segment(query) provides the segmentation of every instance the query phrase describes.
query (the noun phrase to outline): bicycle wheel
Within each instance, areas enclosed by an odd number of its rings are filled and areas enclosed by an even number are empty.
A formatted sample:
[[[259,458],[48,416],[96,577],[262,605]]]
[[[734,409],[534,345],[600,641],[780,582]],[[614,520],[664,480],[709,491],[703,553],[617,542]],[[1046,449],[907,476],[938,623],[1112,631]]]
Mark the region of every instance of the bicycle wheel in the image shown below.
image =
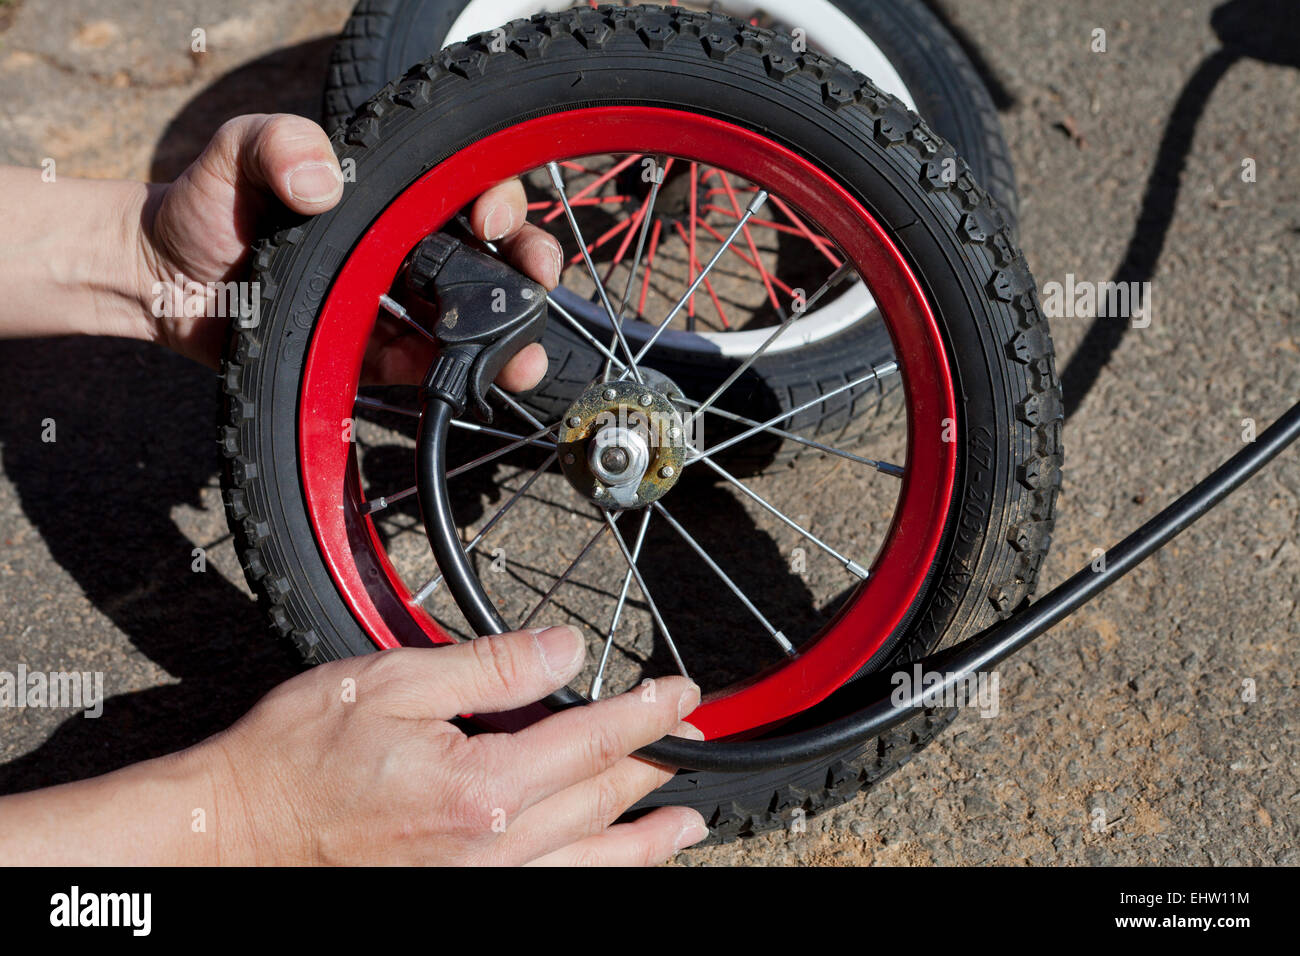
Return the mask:
[[[851,272],[877,300],[895,357],[807,401],[867,395],[881,378],[897,379],[907,413],[866,457],[797,433],[787,412],[771,422],[720,406],[723,398],[690,400],[659,365],[655,335],[612,347],[586,330],[587,344],[609,365],[560,421],[543,421],[504,393],[495,435],[469,420],[455,428],[462,464],[447,472],[464,547],[478,563],[471,583],[508,625],[568,619],[601,638],[579,691],[612,693],[669,670],[687,671],[707,693],[693,720],[712,740],[816,721],[852,700],[857,676],[911,659],[1011,612],[1032,590],[1049,542],[1060,473],[1060,399],[1050,340],[1029,273],[995,208],[946,144],[900,104],[836,61],[794,51],[790,37],[706,13],[645,8],[570,11],[512,24],[499,52],[484,37],[442,52],[367,105],[335,141],[342,158],[356,161],[357,180],[333,212],[281,228],[254,256],[265,307],[261,323],[234,336],[224,373],[227,506],[248,573],[275,625],[313,662],[403,644],[431,645],[474,636],[461,589],[450,596],[430,558],[415,503],[413,425],[419,414],[409,391],[360,389],[360,367],[369,339],[403,298],[403,261],[425,236],[448,225],[481,190],[507,177],[544,175],[573,208],[561,165],[657,156],[717,168],[753,190],[738,221],[780,198],[836,257],[807,299],[846,293],[829,281]],[[801,765],[751,775],[683,772],[643,804],[686,803],[699,807],[721,838],[749,833],[837,803],[896,768],[935,734],[949,715],[922,715],[891,737]],[[703,422],[704,441],[684,448],[671,475],[654,459],[616,503],[571,469],[589,458],[601,411],[616,415],[637,404],[662,408],[689,435]],[[816,451],[790,468],[742,481],[718,462],[723,448],[776,439]],[[678,312],[728,251],[725,239],[675,299]],[[566,214],[551,223],[581,234],[582,222]],[[583,328],[553,308],[552,323]]]
[[[970,163],[973,175],[998,201],[1014,235],[1018,199],[1009,155],[990,96],[956,41],[920,0],[892,0],[886,3],[845,0],[778,0],[774,3],[728,0],[711,8],[759,26],[798,28],[800,42],[850,64],[918,113]],[[334,52],[323,102],[327,129],[334,129],[386,82],[445,43],[493,29],[501,20],[574,5],[560,0],[363,0],[356,8]],[[661,357],[689,396],[704,398],[752,352],[755,338],[797,305],[809,270],[801,222],[773,203],[767,215],[752,221],[732,262],[763,283],[767,295],[735,300],[700,322],[693,301],[663,345],[673,348]],[[747,379],[764,398],[787,410],[797,405],[811,382],[834,386],[861,372],[863,357],[878,365],[890,360],[889,339],[868,289],[862,286],[800,316],[797,327],[747,368]],[[696,251],[697,239],[726,229],[737,199],[714,170],[693,164],[672,169],[649,243],[666,265]],[[523,400],[534,413],[554,417],[572,402],[600,360],[581,336],[566,326],[554,325],[543,340],[553,365],[569,370]],[[797,424],[804,432],[852,448],[901,413],[901,397],[884,384],[873,402],[857,401],[853,420],[840,402],[803,411]],[[797,457],[797,447],[771,445],[732,450],[727,464],[748,475]],[[560,302],[590,330],[609,333],[600,303],[574,289],[561,293]],[[618,179],[598,194],[604,226],[593,226],[601,238],[635,213],[617,206]],[[611,261],[624,246],[617,234],[594,253]],[[581,266],[571,248],[568,267]],[[640,294],[632,308],[647,304]]]

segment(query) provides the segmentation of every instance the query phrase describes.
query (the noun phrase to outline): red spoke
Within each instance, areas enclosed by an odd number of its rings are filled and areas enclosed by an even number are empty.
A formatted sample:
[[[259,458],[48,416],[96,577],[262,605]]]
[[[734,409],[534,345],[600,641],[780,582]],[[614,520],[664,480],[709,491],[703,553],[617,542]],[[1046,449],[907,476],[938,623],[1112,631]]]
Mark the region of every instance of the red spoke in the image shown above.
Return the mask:
[[[573,195],[569,197],[570,205],[574,205],[575,201],[582,200],[630,165],[641,158],[640,154],[633,154],[618,163],[613,167]],[[543,218],[543,222],[548,222],[562,214],[563,208],[557,208]]]
[[[781,223],[752,216],[748,223],[754,226],[766,228],[807,239],[838,269],[842,261],[836,256],[827,242],[808,231],[806,226],[802,229]],[[718,212],[733,218],[738,218],[735,213],[726,208],[712,204],[703,207],[704,211],[711,211]]]
[[[824,239],[814,234],[793,211],[789,206],[776,196],[772,196],[773,203],[781,212],[791,220],[804,236],[810,240],[830,261],[836,269],[840,266],[841,260],[829,250],[828,245]]]
[[[649,191],[634,216],[636,221],[621,242],[616,254],[605,275],[603,281],[607,285],[617,265],[622,261],[633,238],[639,229],[649,206]],[[674,159],[670,157],[665,164],[662,172],[665,177],[671,169]]]
[[[733,187],[734,191],[738,193],[748,193],[757,192],[758,186]],[[728,190],[722,187],[714,187],[705,191],[706,197],[718,194],[725,194]]]
[[[747,226],[742,231],[773,306],[779,316],[784,316],[784,311],[774,289],[768,273],[762,263],[761,257],[750,231]],[[735,194],[732,190],[730,180],[725,173],[720,173],[720,177],[737,218],[742,216],[739,204]]]
[[[718,297],[715,292],[709,279],[706,276],[703,283],[714,305],[723,326],[728,331],[731,327]],[[693,252],[690,261],[690,268],[697,272],[701,268]],[[684,242],[688,239],[684,228],[678,221],[675,225]]]
[[[749,224],[768,228],[788,234],[806,238],[803,233],[793,226],[754,216],[749,220]],[[702,208],[706,212],[711,211],[721,213],[732,218],[738,218],[733,211],[724,207],[712,204],[708,204]]]
[[[640,223],[645,215],[647,204],[643,202],[641,206],[630,218],[630,226],[621,241],[616,252],[605,273],[602,282],[608,285],[613,273],[624,257],[639,228]]]
[[[652,229],[647,256],[644,277],[638,305],[638,315],[644,315],[650,280],[653,260],[660,236],[663,220],[656,219]]]
[[[633,197],[625,195],[612,196],[589,198],[570,202],[573,207],[583,206],[593,206],[605,204],[626,203]],[[562,211],[562,204],[553,201],[545,200],[527,204],[529,212],[544,208],[559,207]]]
[[[752,268],[758,269],[758,264],[742,251],[734,243],[728,248]],[[707,220],[700,220],[700,226],[720,242],[725,242],[726,238],[709,224]],[[793,298],[794,290],[776,275],[771,275],[773,283]]]
[[[750,225],[760,226],[803,238],[807,238],[801,231],[792,226],[754,216],[749,221]],[[734,219],[738,218],[733,211],[724,207],[713,204],[709,204],[703,207],[704,211],[719,212]]]
[[[633,221],[632,216],[620,221],[587,246],[587,253],[589,254],[595,251],[620,232],[628,228]],[[584,259],[581,251],[571,257],[567,265],[571,266]]]

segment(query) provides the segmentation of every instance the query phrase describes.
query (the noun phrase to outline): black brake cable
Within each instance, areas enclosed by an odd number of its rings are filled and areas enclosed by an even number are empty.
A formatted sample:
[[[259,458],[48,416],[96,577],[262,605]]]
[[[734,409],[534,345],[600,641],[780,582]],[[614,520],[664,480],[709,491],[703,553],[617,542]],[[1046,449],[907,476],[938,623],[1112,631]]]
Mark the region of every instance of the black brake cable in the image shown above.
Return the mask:
[[[816,760],[858,745],[893,728],[930,706],[924,700],[947,699],[972,675],[992,667],[1033,641],[1132,569],[1206,513],[1300,436],[1300,406],[1298,402],[1246,447],[1178,499],[1106,552],[1104,570],[1082,569],[1040,599],[1004,621],[967,640],[909,664],[942,675],[939,682],[922,688],[914,685],[907,700],[896,702],[887,695],[850,715],[806,731],[754,741],[701,743],[678,738],[666,738],[639,752],[642,756],[672,766],[724,772],[753,772]]]
[[[668,736],[638,751],[639,757],[687,770],[750,773],[819,760],[862,744],[934,706],[929,701],[951,699],[975,674],[992,667],[1036,639],[1131,570],[1207,512],[1300,437],[1300,406],[1298,402],[1245,448],[1106,553],[1102,570],[1090,565],[1008,619],[956,645],[907,663],[939,678],[923,687],[914,685],[905,700],[888,693],[848,715],[807,730],[755,740],[695,741]],[[444,346],[424,382],[424,405],[417,445],[418,496],[427,536],[450,592],[477,635],[497,634],[509,630],[483,589],[459,540],[446,483],[446,443],[451,420],[471,402],[480,418],[492,419],[484,394],[503,366],[523,345],[539,339],[545,320],[545,291],[503,263],[437,233],[418,246],[408,270],[408,282],[439,306],[440,316],[435,332]],[[521,303],[503,314],[468,307],[483,300],[485,291],[505,290],[506,303]],[[589,703],[567,686],[546,698],[545,704],[560,709]]]

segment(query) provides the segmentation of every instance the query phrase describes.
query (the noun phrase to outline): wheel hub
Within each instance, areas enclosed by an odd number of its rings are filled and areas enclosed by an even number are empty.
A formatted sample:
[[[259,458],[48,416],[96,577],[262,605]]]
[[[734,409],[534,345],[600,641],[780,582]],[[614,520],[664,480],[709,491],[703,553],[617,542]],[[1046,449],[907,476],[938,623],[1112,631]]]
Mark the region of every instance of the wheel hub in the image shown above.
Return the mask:
[[[663,375],[644,374],[647,381],[641,383],[625,380],[593,383],[565,412],[559,446],[561,468],[569,482],[579,494],[606,509],[622,510],[643,507],[663,496],[679,479],[686,458],[685,424],[673,399],[682,397],[679,389]]]

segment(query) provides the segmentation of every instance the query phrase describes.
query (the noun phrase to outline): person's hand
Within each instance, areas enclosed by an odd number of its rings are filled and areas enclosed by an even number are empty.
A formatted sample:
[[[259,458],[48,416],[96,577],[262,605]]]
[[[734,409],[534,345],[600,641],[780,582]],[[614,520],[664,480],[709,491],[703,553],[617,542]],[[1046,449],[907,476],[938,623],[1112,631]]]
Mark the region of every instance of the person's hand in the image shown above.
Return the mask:
[[[223,124],[199,157],[171,185],[153,187],[143,215],[140,250],[142,298],[152,303],[155,282],[170,288],[176,281],[204,283],[238,280],[262,221],[277,201],[306,216],[332,209],[343,195],[344,183],[340,167],[325,132],[309,119],[289,114],[240,116]],[[497,243],[511,264],[550,290],[556,286],[561,268],[560,245],[551,235],[526,222],[526,198],[519,180],[510,180],[488,190],[475,202],[468,217],[477,237]],[[425,341],[395,321],[381,316],[363,372],[368,381],[417,382],[428,367],[432,355]],[[228,320],[221,317],[153,317],[154,339],[181,353],[215,368],[219,360]],[[531,345],[520,352],[498,378],[503,387],[518,391],[533,387],[546,371],[546,357],[540,345]]]
[[[519,732],[466,735],[447,720],[459,714],[500,712],[532,703],[569,682],[581,670],[586,643],[573,628],[557,627],[533,633],[518,632],[436,649],[396,649],[322,665],[277,687],[231,728],[195,748],[216,768],[217,837],[223,862],[471,864],[655,864],[707,836],[700,813],[685,807],[661,807],[630,823],[613,824],[639,798],[667,781],[673,773],[628,754],[667,734],[703,738],[684,718],[699,704],[699,688],[684,678],[666,676],[625,694],[550,716]]]

